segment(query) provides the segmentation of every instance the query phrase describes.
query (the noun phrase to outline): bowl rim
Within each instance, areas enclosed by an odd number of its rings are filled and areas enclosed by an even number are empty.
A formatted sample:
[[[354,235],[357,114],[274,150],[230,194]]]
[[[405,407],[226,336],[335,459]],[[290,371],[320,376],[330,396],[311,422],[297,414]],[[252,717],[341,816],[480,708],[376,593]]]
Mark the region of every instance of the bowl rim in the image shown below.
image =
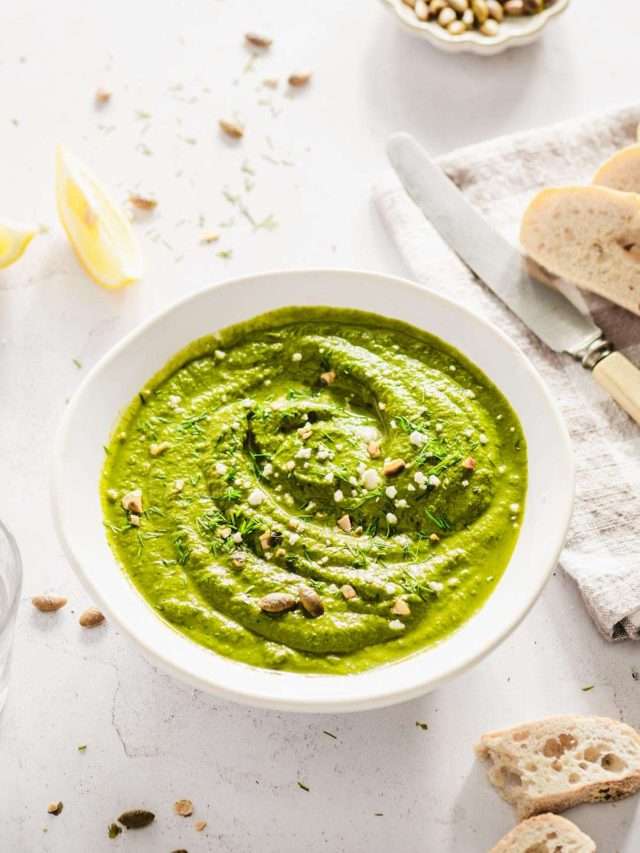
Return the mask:
[[[148,659],[183,682],[219,697],[255,707],[310,713],[360,711],[397,704],[424,694],[469,669],[492,651],[512,633],[536,602],[557,562],[565,541],[572,514],[575,486],[575,462],[568,430],[557,406],[540,375],[517,345],[496,326],[462,304],[406,278],[359,269],[319,267],[312,268],[276,270],[245,275],[208,285],[163,308],[135,327],[104,354],[82,380],[65,410],[55,437],[50,472],[50,495],[54,525],[65,555],[82,583],[97,603],[124,632],[137,643]],[[435,300],[454,312],[462,312],[474,323],[482,325],[490,335],[496,337],[518,362],[547,404],[547,414],[553,423],[567,467],[562,503],[564,510],[556,517],[555,537],[545,539],[549,555],[548,564],[544,570],[537,569],[538,576],[527,600],[504,621],[503,627],[474,650],[469,650],[437,677],[417,678],[409,686],[393,690],[356,691],[357,697],[344,696],[307,700],[302,689],[296,698],[281,699],[277,694],[277,682],[274,678],[273,694],[252,688],[250,678],[245,679],[241,688],[212,682],[187,670],[168,658],[166,651],[157,648],[107,601],[83,566],[83,560],[76,555],[71,536],[67,535],[62,497],[64,474],[62,462],[66,438],[86,391],[103,370],[136,340],[176,311],[214,291],[245,286],[268,279],[337,276],[354,279],[365,277],[387,287],[403,287],[428,300]],[[248,673],[265,672],[299,680],[301,685],[310,678],[338,683],[351,682],[388,667],[417,660],[435,646],[428,646],[407,657],[354,674],[344,675],[324,675],[266,670],[235,660],[230,662]],[[135,594],[172,633],[196,648],[203,648],[164,622],[135,589]],[[443,643],[460,631],[482,612],[496,592],[497,587],[482,606],[453,633],[444,638]],[[211,650],[205,649],[208,654],[229,661]],[[450,343],[440,333],[431,331],[435,335]],[[246,319],[255,316],[249,309]],[[214,322],[210,333],[217,331]],[[114,565],[122,572],[114,557]]]
[[[449,52],[470,52],[480,55],[494,55],[512,47],[523,46],[537,39],[547,24],[568,8],[571,0],[558,0],[552,5],[536,15],[525,16],[519,25],[520,19],[511,19],[510,23],[516,26],[508,31],[503,29],[495,36],[485,36],[473,30],[467,31],[457,36],[452,36],[433,21],[425,22],[410,17],[411,9],[401,0],[380,0],[393,13],[400,24],[408,31],[428,41],[437,48]]]

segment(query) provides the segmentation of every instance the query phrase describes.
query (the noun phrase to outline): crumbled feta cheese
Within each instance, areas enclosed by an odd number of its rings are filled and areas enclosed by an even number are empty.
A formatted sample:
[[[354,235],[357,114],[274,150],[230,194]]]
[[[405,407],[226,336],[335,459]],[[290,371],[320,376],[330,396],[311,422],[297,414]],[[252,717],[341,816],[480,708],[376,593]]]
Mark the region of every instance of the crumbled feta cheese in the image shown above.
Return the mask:
[[[392,499],[396,497],[397,495],[397,490],[395,486],[389,486],[385,489],[385,493],[388,498]]]
[[[354,486],[357,486],[357,480],[354,476],[350,476],[349,479],[349,483]]]
[[[332,456],[331,451],[324,447],[320,447],[317,451],[317,456],[318,460],[323,461],[331,458]]]
[[[232,540],[237,544],[241,543],[242,541],[242,534],[239,532],[234,532],[232,536]]]
[[[332,483],[334,479],[334,473],[330,471],[324,476],[324,481],[328,483]]]
[[[519,512],[520,508],[520,504],[518,503],[511,503],[509,507],[510,512],[514,513],[514,514]]]
[[[250,506],[255,507],[259,506],[265,499],[265,494],[259,489],[254,489],[248,496],[247,500]]]
[[[391,630],[397,631],[401,631],[405,629],[405,625],[398,619],[390,620],[388,624]]]
[[[291,471],[295,468],[296,464],[294,460],[289,460],[285,465],[286,470]]]
[[[296,458],[305,459],[309,459],[312,453],[312,449],[308,447],[303,447],[298,450],[296,454]]]
[[[222,360],[226,357],[226,353],[224,351],[220,350],[215,350],[214,354],[217,359]]]
[[[390,428],[392,429],[396,429],[397,425],[395,419],[391,419],[389,423]]]
[[[288,540],[290,545],[294,546],[300,538],[299,534],[292,532],[288,534]]]
[[[498,473],[500,474],[504,474],[506,471],[506,465],[502,464],[498,467]]]
[[[382,411],[384,411],[386,408],[386,404],[382,401],[381,400],[378,404],[378,408]]]
[[[396,508],[403,509],[408,507],[408,503],[407,503],[406,499],[402,498],[397,500],[396,499],[395,504]]]
[[[228,469],[226,464],[222,462],[217,462],[214,467],[215,469],[216,474],[220,475],[221,476],[225,474],[226,474]]]
[[[168,399],[168,404],[171,408],[176,409],[179,405],[181,401],[181,397],[177,395],[170,395]]]
[[[362,474],[362,483],[367,490],[372,490],[376,488],[380,485],[380,477],[377,471],[370,468],[365,470]]]
[[[294,352],[292,355],[292,361],[296,362],[300,362],[302,359],[302,354],[299,352]]]
[[[378,430],[374,427],[363,427],[360,429],[360,433],[365,441],[375,441],[378,437]]]
[[[440,478],[433,474],[429,476],[428,480],[428,484],[436,489],[439,485],[440,487],[441,482]]]
[[[463,480],[462,481],[462,486],[466,488],[469,484],[469,481],[465,479]]]
[[[443,429],[443,425],[441,422],[437,422],[439,423],[436,423],[435,428],[436,432],[440,433]]]
[[[414,488],[413,484],[409,483],[407,486],[407,491],[411,492],[415,492],[415,486]]]
[[[338,489],[334,492],[334,501],[337,503],[341,502],[344,498],[344,494],[343,494],[342,490]]]
[[[427,482],[427,479],[424,473],[420,471],[416,471],[414,475],[414,481],[420,488],[424,488]]]
[[[467,389],[466,394],[467,397],[471,399],[474,399],[476,396],[474,391],[470,389]]]
[[[447,582],[450,587],[454,587],[459,585],[460,584],[460,580],[456,577],[452,577]]]
[[[395,523],[396,525],[398,520],[396,515],[393,513],[389,512],[387,513],[386,514],[386,519],[388,523],[394,525]]]
[[[230,535],[231,537],[232,532],[231,528],[227,527],[223,527],[219,532],[221,537],[226,540]]]
[[[432,581],[427,584],[429,588],[433,591],[437,593],[441,592],[443,590],[444,586],[441,582],[436,581]]]
[[[174,491],[177,493],[181,492],[184,489],[185,485],[185,480],[183,479],[176,479],[174,482]]]
[[[246,398],[242,400],[242,406],[246,408],[251,408],[255,403],[255,401],[250,398]]]
[[[473,433],[473,429],[469,428],[468,428],[463,431],[463,433],[464,435],[469,438],[472,437]]]
[[[450,365],[449,368],[450,372],[456,372],[456,366],[454,365]]]
[[[488,438],[485,433],[480,433],[478,437],[480,444],[485,445],[487,444],[489,439]]]
[[[267,477],[271,475],[273,472],[273,465],[270,463],[268,463],[264,465],[262,472],[263,476]]]
[[[415,446],[419,447],[425,444],[427,440],[426,436],[422,433],[415,430],[410,433],[409,438],[410,443]]]

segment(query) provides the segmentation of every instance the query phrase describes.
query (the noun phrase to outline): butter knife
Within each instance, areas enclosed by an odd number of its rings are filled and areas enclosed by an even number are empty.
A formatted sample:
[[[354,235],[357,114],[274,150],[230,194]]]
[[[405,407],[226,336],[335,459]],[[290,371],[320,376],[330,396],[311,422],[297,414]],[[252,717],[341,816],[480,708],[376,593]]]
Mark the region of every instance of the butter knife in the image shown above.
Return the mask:
[[[552,350],[570,354],[592,372],[595,379],[636,422],[640,424],[640,371],[608,341],[588,313],[580,311],[565,294],[575,290],[572,285],[564,286],[564,293],[531,277],[522,254],[482,216],[413,137],[405,133],[397,133],[390,138],[387,148],[389,159],[408,194],[447,244],[474,273]]]

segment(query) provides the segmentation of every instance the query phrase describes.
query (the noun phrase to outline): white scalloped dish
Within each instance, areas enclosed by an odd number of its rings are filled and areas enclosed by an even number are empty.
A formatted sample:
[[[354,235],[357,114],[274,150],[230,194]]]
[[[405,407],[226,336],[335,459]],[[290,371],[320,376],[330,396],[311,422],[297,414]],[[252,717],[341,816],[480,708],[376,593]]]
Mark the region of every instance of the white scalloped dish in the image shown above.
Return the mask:
[[[532,43],[541,36],[546,25],[567,9],[570,0],[557,0],[554,5],[536,15],[520,17],[505,18],[496,37],[486,36],[475,30],[470,30],[458,36],[451,35],[435,21],[423,22],[417,19],[414,12],[401,0],[380,0],[404,27],[442,51],[454,53],[469,52],[481,55],[495,55],[513,47],[523,46]]]

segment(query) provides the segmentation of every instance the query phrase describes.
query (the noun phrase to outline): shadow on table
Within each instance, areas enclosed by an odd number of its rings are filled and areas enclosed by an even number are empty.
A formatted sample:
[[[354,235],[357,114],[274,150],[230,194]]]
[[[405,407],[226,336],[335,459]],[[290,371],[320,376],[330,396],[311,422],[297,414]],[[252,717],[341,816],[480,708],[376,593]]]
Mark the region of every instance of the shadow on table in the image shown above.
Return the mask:
[[[434,154],[503,133],[512,113],[521,108],[534,81],[542,71],[544,56],[541,42],[490,57],[482,57],[470,54],[447,54],[402,31],[387,16],[381,22],[376,39],[370,43],[362,65],[362,73],[367,76],[366,87],[372,113],[384,116],[385,125],[393,129],[413,132]]]

